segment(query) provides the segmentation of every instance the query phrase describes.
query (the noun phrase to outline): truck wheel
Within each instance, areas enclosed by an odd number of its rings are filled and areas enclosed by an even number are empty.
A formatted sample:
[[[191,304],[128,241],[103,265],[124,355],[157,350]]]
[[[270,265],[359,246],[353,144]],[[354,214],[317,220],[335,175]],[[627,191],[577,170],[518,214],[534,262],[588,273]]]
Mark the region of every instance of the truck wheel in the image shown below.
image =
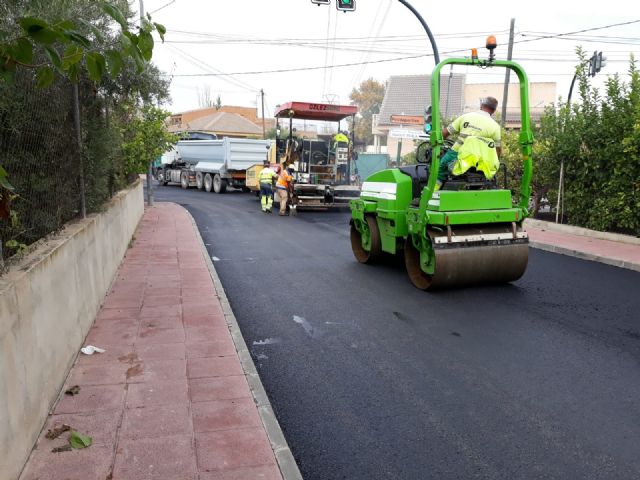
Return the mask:
[[[202,190],[204,185],[204,180],[202,172],[197,172],[196,175],[196,186],[198,190]]]
[[[184,189],[188,189],[189,187],[189,182],[188,173],[186,172],[182,172],[180,178],[181,187]]]
[[[213,187],[213,180],[211,174],[207,173],[206,173],[204,177],[204,188],[206,192],[211,192]]]
[[[219,194],[225,192],[227,187],[227,182],[225,179],[221,178],[219,174],[215,174],[214,178],[213,179],[213,188],[214,192]]]

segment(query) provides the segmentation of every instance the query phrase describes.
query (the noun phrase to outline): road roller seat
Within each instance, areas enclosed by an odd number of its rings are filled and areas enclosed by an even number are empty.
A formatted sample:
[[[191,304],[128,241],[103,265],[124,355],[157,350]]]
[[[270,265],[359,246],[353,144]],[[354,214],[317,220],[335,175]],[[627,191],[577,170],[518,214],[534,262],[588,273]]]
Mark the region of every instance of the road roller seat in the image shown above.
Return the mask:
[[[490,181],[481,171],[477,171],[475,167],[472,167],[461,175],[455,176],[449,173],[442,187],[442,190],[479,190],[494,189],[498,188],[495,175]]]
[[[429,176],[429,165],[425,164],[414,164],[416,165],[411,165],[400,167],[399,170],[406,175],[410,176],[412,180],[412,199],[419,198],[424,187],[427,185]]]

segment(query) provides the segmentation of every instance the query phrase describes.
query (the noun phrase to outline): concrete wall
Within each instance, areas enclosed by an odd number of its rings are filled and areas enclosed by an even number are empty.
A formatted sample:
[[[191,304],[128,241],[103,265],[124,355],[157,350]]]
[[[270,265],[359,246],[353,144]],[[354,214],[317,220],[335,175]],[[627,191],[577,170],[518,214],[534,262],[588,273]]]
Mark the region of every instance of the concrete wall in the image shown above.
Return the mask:
[[[119,193],[109,204],[104,212],[70,224],[59,234],[43,243],[0,279],[0,480],[11,480],[17,477],[38,437],[40,431],[105,296],[144,210],[142,183],[138,182],[133,188]]]

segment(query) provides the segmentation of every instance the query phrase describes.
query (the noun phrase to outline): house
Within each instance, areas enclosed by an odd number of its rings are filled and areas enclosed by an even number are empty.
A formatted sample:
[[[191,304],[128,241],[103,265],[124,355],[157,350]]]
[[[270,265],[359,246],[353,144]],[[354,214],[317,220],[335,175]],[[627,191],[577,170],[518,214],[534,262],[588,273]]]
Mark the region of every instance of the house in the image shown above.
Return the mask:
[[[387,137],[387,152],[395,157],[399,143],[401,147],[401,157],[415,150],[413,141],[400,139],[389,136],[389,130],[398,128],[421,131],[423,124],[404,125],[392,122],[391,116],[418,117],[422,118],[426,107],[431,104],[431,75],[405,75],[390,77],[374,130],[374,142],[380,142],[382,137]],[[442,75],[440,90],[440,104],[442,115],[446,118],[462,113],[464,106],[464,89],[466,76],[462,74]]]
[[[379,115],[373,120],[374,151],[379,152],[379,146],[386,140],[388,153],[395,158],[400,144],[400,155],[403,156],[413,151],[415,147],[412,140],[394,138],[389,135],[391,129],[396,129],[422,131],[424,110],[431,102],[431,75],[390,76]],[[464,74],[447,74],[443,73],[441,77],[440,94],[440,111],[445,122],[461,114],[478,109],[481,97],[492,96],[499,100],[497,116],[501,116],[504,83],[490,83],[468,84]],[[556,82],[530,82],[529,87],[529,101],[531,116],[534,123],[539,122],[545,107],[554,103],[556,96]],[[520,108],[519,83],[509,83],[505,128],[517,130],[520,126]],[[411,124],[405,125],[392,121],[392,116],[396,118],[413,117],[415,121]]]
[[[554,103],[556,98],[556,82],[529,82],[529,105],[531,117],[533,123],[539,123],[541,117],[546,107]],[[464,112],[474,111],[478,109],[480,99],[487,96],[492,96],[499,100],[498,114],[501,115],[504,89],[504,83],[480,83],[478,84],[467,84],[465,87],[465,99]],[[505,128],[510,129],[519,129],[521,124],[520,109],[520,88],[518,83],[509,83],[507,107],[505,124]]]

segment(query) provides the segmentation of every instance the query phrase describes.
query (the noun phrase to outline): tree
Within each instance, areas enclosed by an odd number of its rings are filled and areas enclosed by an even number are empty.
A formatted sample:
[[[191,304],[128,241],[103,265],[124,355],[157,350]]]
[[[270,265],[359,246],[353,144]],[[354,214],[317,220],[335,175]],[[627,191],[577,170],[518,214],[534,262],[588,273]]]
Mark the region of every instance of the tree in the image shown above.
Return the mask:
[[[200,108],[209,108],[214,106],[214,102],[211,96],[211,90],[209,85],[205,85],[201,88],[197,88],[198,104]]]
[[[69,16],[65,19],[50,20],[36,12],[15,17],[4,11],[4,21],[0,23],[0,83],[14,83],[17,68],[34,70],[38,87],[47,88],[56,80],[56,73],[78,84],[84,71],[93,82],[100,83],[107,72],[113,77],[119,74],[128,58],[134,61],[139,73],[144,70],[146,62],[151,60],[154,44],[152,32],[156,31],[163,41],[166,30],[163,25],[151,22],[151,15],[143,19],[137,33],[132,32],[124,14],[118,7],[108,2],[91,2],[87,8],[100,8],[102,13],[119,25],[116,42],[111,41],[100,27],[86,19]],[[9,216],[9,201],[13,188],[9,182],[6,170],[0,164],[0,218]],[[65,5],[56,1],[47,6],[49,16],[55,16]],[[17,4],[4,6],[17,9]],[[103,16],[102,23],[106,23]]]
[[[154,106],[145,106],[133,120],[127,125],[124,133],[125,141],[123,145],[125,172],[135,174],[145,172],[150,162],[161,155],[177,142],[178,137],[168,132],[166,128],[165,120],[170,113]]]
[[[159,103],[168,97],[168,83],[150,62],[154,45],[153,34],[164,36],[164,26],[152,22],[148,15],[139,28],[126,0],[97,1],[93,0],[55,0],[41,1],[7,0],[0,3],[0,146],[0,212],[11,221],[0,222],[0,232],[5,254],[12,254],[16,246],[28,244],[59,228],[78,214],[79,198],[85,199],[88,212],[100,210],[105,201],[127,183],[123,154],[123,136],[141,105]],[[80,147],[73,119],[74,102],[70,83],[77,83],[80,108],[82,147]],[[82,178],[86,187],[81,197],[78,187]],[[8,200],[13,200],[12,211],[8,211]]]
[[[355,132],[356,142],[368,144],[373,143],[372,125],[372,116],[379,113],[385,93],[385,85],[371,78],[369,78],[361,83],[359,87],[353,89],[349,97],[352,103],[358,106],[360,118],[356,121]]]
[[[572,224],[603,231],[616,231],[640,235],[640,170],[640,73],[637,68],[635,58],[631,55],[627,83],[617,74],[608,78],[602,94],[590,85],[590,78],[587,73],[587,59],[583,49],[577,49],[578,63],[576,67],[580,101],[570,105],[563,103],[547,109],[541,119],[540,128],[536,131],[533,155],[534,165],[533,190],[535,199],[547,194],[553,205],[557,194],[560,161],[564,159],[565,171],[565,190],[564,211],[568,220]],[[521,175],[521,161],[517,157],[517,139],[515,135],[505,135],[502,158],[509,166],[510,173],[516,177],[510,186],[515,189]]]
[[[132,32],[125,16],[120,9],[108,2],[97,2],[103,12],[120,26],[116,42],[105,42],[105,35],[98,26],[82,18],[78,20],[70,18],[60,20],[48,21],[42,16],[21,16],[15,19],[15,23],[8,32],[1,32],[0,41],[0,79],[11,82],[18,67],[35,69],[39,87],[47,87],[53,83],[56,72],[75,82],[79,81],[81,69],[86,69],[90,79],[98,84],[106,72],[115,77],[122,69],[124,59],[128,57],[133,59],[139,71],[143,70],[146,62],[151,60],[154,44],[152,32],[157,31],[163,41],[166,30],[163,25],[151,22],[150,14],[143,20],[136,33]]]

